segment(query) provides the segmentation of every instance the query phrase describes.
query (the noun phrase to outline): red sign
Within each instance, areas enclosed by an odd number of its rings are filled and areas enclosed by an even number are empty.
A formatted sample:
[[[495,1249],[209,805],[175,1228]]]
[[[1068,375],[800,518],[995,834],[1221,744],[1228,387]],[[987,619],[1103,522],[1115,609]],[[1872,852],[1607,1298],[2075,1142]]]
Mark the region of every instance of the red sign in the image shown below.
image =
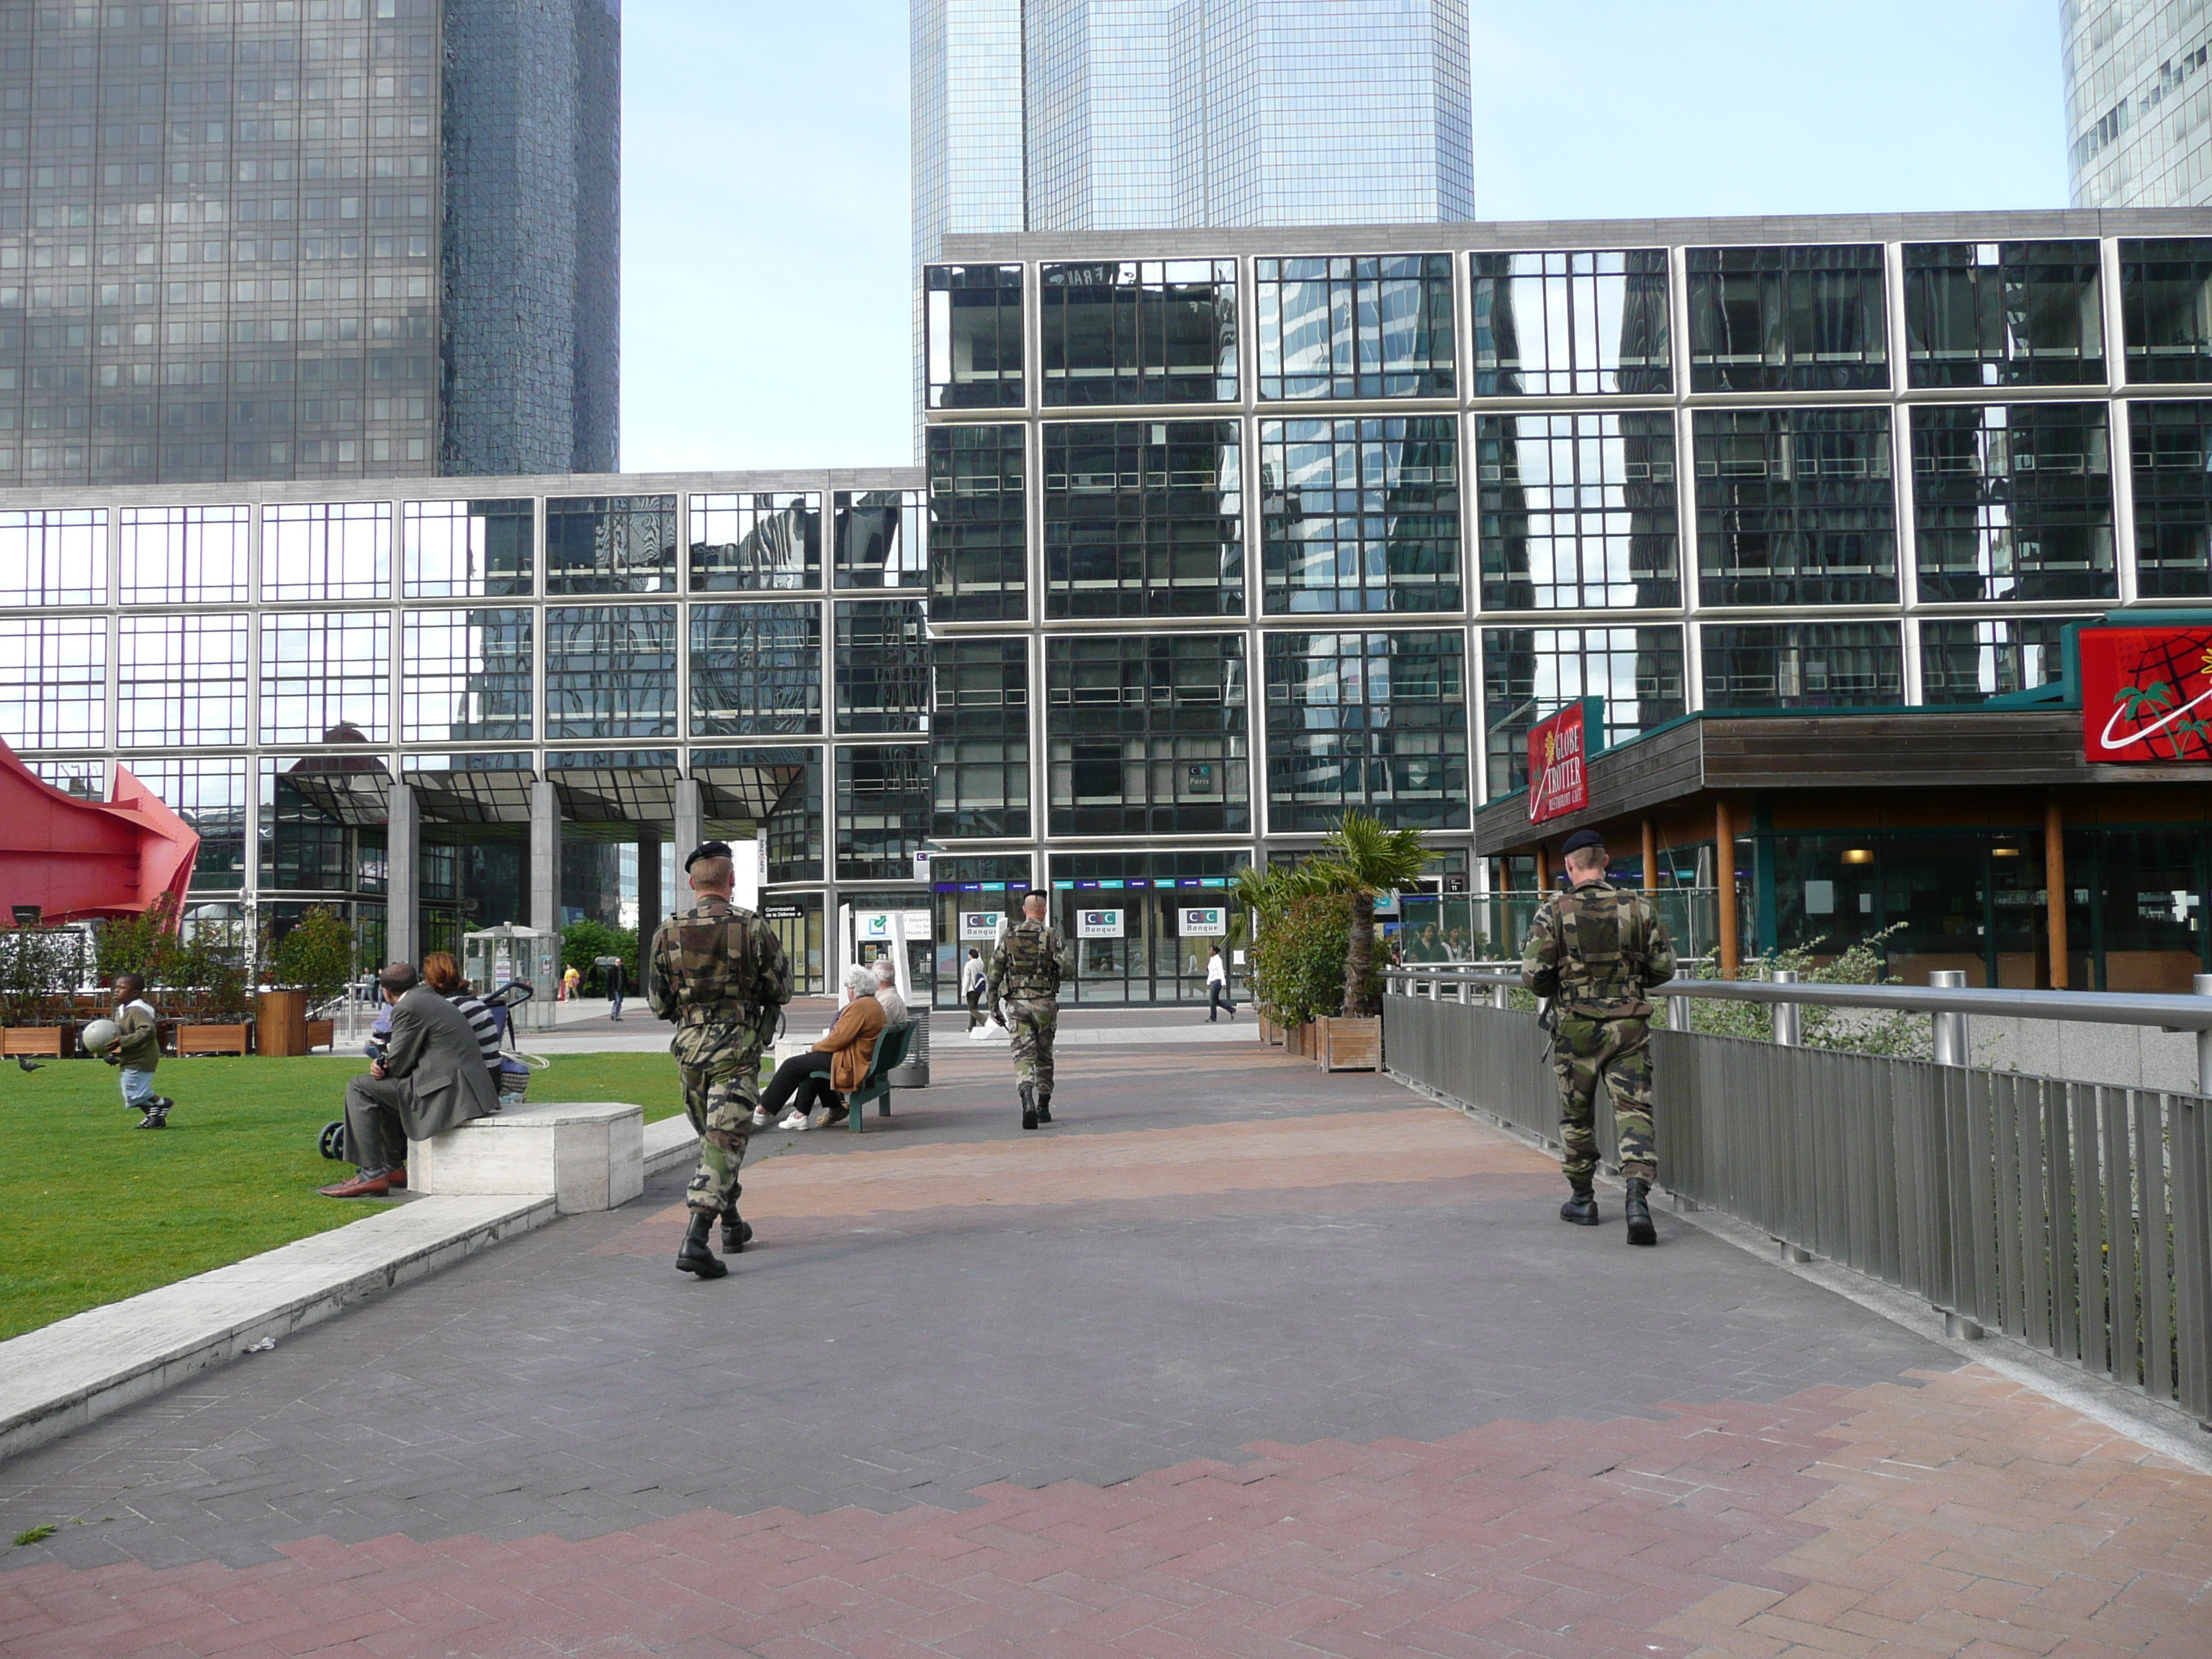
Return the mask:
[[[2212,628],[2083,628],[2078,632],[2085,758],[2094,763],[2212,763]]]
[[[1587,702],[1578,700],[1534,726],[1529,732],[1528,821],[1536,824],[1584,809],[1589,799],[1586,763]]]

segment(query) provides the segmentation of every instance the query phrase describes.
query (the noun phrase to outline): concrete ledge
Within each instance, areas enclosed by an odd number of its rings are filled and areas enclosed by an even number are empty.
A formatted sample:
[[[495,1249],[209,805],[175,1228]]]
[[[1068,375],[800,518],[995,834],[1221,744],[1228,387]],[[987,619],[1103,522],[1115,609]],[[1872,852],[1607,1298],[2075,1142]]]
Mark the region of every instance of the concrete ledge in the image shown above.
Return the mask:
[[[696,1163],[700,1137],[691,1129],[688,1117],[680,1114],[644,1126],[642,1138],[643,1173],[648,1177]]]
[[[575,1214],[617,1207],[642,1193],[642,1109],[635,1103],[555,1103],[514,1107],[410,1146],[409,1171],[412,1190],[434,1195],[554,1194],[560,1214]]]
[[[283,1338],[399,1285],[435,1273],[493,1243],[546,1224],[558,1213],[552,1194],[422,1197],[352,1224],[121,1302],[88,1310],[0,1344],[0,1459],[25,1451],[232,1359],[264,1338]]]

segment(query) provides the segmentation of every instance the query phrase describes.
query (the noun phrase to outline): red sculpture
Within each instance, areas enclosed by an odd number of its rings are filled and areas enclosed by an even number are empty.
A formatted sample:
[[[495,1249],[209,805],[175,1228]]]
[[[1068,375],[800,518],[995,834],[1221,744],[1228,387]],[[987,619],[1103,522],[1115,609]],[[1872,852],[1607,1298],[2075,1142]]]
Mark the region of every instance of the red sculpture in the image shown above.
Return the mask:
[[[3,742],[0,742],[0,923],[35,906],[43,924],[140,915],[168,894],[180,913],[191,881],[199,836],[119,763],[116,766],[110,800],[102,804],[74,796],[39,779]]]

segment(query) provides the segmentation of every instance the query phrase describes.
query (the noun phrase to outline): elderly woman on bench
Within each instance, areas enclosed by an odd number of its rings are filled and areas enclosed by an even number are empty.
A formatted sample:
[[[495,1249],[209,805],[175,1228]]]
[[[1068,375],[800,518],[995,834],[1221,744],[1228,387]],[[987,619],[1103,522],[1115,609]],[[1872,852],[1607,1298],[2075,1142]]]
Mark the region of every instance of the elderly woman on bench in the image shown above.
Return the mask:
[[[878,979],[871,967],[854,965],[844,975],[845,1004],[831,1030],[808,1051],[782,1062],[762,1094],[757,1118],[769,1121],[790,1101],[791,1110],[777,1127],[794,1131],[812,1128],[811,1110],[817,1103],[829,1108],[823,1128],[844,1121],[849,1108],[840,1097],[859,1087],[867,1076],[878,1038],[889,1021],[876,995]]]

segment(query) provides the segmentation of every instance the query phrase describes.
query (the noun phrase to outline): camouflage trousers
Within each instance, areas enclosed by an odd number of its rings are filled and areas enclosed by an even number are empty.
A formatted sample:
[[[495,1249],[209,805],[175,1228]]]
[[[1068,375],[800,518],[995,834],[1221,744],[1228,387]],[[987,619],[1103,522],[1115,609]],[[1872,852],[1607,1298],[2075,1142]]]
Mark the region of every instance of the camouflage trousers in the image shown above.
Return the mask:
[[[1038,1096],[1049,1097],[1054,1089],[1054,1048],[1058,1008],[1054,1000],[1006,1000],[1006,1007],[1012,1036],[1012,1051],[1018,1083],[1032,1083]]]
[[[760,1045],[757,1031],[748,1025],[722,1022],[679,1026],[670,1048],[678,1061],[686,1114],[701,1137],[698,1164],[687,1190],[687,1204],[692,1211],[720,1215],[734,1211],[741,1189],[739,1176],[751,1128],[751,1115],[758,1103]]]
[[[1564,1171],[1572,1183],[1587,1182],[1598,1164],[1598,1150],[1595,1130],[1596,1088],[1602,1079],[1613,1104],[1623,1177],[1656,1181],[1656,1170],[1652,1119],[1649,1023],[1643,1018],[1603,1019],[1565,1016],[1559,1019],[1554,1036],[1552,1063],[1559,1083]]]

